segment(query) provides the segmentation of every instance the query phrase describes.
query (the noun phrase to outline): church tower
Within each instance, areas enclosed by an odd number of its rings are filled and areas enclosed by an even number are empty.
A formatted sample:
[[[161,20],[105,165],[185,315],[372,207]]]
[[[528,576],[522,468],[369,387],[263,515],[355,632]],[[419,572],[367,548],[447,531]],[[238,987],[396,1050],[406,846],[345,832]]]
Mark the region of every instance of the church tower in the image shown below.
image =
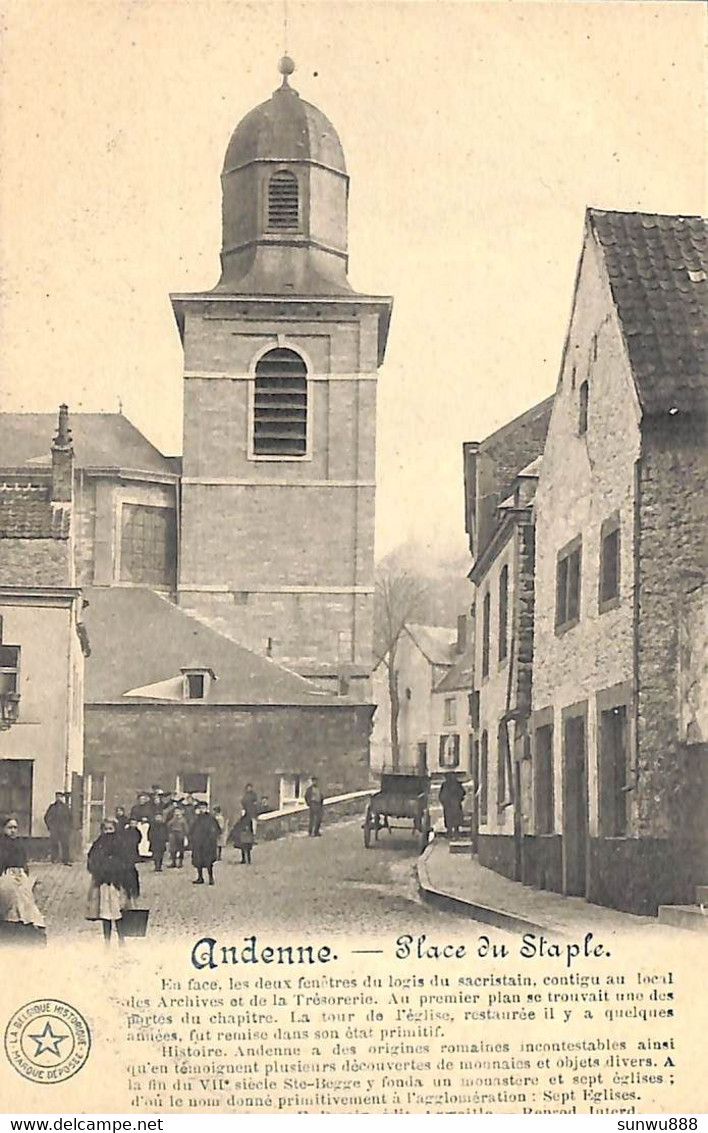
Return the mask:
[[[386,346],[392,299],[354,292],[347,278],[347,209],[349,182],[339,136],[327,118],[289,86],[294,63],[286,56],[279,62],[283,85],[239,123],[228,144],[222,176],[223,234],[220,281],[211,291],[171,296],[184,350],[184,437],[179,569],[179,602],[246,646],[340,691],[366,695],[372,664],[374,564],[376,385]]]

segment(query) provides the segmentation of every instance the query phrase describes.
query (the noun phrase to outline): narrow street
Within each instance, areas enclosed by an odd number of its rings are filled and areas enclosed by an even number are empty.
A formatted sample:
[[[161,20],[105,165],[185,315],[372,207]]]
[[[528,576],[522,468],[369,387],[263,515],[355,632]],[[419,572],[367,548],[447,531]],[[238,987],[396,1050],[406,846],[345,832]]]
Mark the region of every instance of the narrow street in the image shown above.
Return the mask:
[[[432,909],[419,900],[414,868],[418,857],[417,842],[406,829],[382,834],[376,847],[364,849],[360,818],[324,828],[319,840],[299,834],[255,846],[251,867],[240,865],[240,854],[228,846],[223,861],[215,865],[215,887],[192,885],[195,874],[188,857],[182,870],[166,868],[157,875],[149,861],[139,866],[142,895],[140,904],[150,908],[150,937],[174,937],[181,933],[223,935],[227,929],[241,933],[247,930],[378,934],[454,931],[458,938],[479,928],[474,922]],[[100,934],[99,926],[83,919],[88,877],[83,863],[76,862],[71,869],[58,865],[34,865],[33,870],[39,877],[36,892],[39,905],[45,913],[49,938],[71,934]]]

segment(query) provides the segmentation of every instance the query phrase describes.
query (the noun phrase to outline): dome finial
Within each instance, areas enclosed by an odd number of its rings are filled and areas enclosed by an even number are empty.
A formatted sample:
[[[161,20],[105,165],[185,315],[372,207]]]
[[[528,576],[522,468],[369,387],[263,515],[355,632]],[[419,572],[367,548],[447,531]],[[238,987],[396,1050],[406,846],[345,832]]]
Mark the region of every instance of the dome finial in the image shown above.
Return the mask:
[[[284,54],[280,59],[278,63],[278,69],[283,77],[282,86],[288,86],[288,76],[294,72],[295,68],[295,63],[289,55]]]

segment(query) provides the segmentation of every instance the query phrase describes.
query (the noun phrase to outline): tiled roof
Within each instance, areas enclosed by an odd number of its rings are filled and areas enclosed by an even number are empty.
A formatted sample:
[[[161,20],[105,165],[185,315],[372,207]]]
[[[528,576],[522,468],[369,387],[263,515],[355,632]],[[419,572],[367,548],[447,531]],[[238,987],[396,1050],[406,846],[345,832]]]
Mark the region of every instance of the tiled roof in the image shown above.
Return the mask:
[[[52,506],[47,488],[39,486],[17,486],[0,484],[0,539],[54,539],[65,540],[69,538],[70,528],[70,509],[60,505]]]
[[[457,631],[447,627],[415,625],[406,626],[408,633],[426,657],[431,664],[450,665],[455,661],[455,644],[457,637]]]
[[[96,413],[72,413],[70,420],[76,467],[85,469],[98,468],[112,468],[174,475],[179,473],[179,459],[166,457],[122,414]],[[51,464],[50,447],[56,428],[56,415],[52,413],[0,413],[0,468],[24,467],[29,464],[39,467]]]
[[[89,604],[84,615],[92,650],[85,668],[85,699],[87,704],[112,702],[143,703],[145,698],[126,697],[126,693],[178,677],[182,669],[196,663],[215,672],[217,680],[210,682],[207,700],[199,703],[245,705],[258,704],[351,705],[351,701],[341,700],[273,661],[254,653],[215,631],[166,599],[146,588],[90,588],[84,592]]]
[[[615,305],[618,312],[642,407],[647,414],[677,411],[691,413],[708,411],[708,220],[702,217],[613,212],[590,209],[587,216],[604,255]]]

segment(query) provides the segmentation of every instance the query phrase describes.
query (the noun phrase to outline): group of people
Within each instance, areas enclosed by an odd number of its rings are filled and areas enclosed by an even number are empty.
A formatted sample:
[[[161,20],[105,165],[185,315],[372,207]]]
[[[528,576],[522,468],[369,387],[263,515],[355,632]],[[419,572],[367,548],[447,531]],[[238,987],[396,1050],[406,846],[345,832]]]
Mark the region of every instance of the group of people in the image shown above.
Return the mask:
[[[85,918],[102,923],[104,939],[110,941],[114,931],[122,942],[124,913],[135,908],[141,890],[137,864],[143,860],[152,860],[155,872],[162,872],[166,854],[171,868],[182,869],[187,850],[196,873],[194,885],[215,884],[214,864],[221,859],[227,841],[241,852],[241,864],[251,865],[259,815],[270,810],[269,800],[248,783],[241,799],[241,813],[227,834],[227,821],[219,805],[210,809],[207,803],[187,793],[165,792],[158,786],[139,793],[129,812],[117,805],[114,816],[102,820],[100,831],[88,852],[87,865],[90,880]],[[0,819],[0,937],[40,943],[46,943],[45,922],[34,898],[32,882],[29,875],[27,852],[15,816],[7,815]],[[51,861],[71,865],[72,814],[64,792],[57,792],[54,800],[43,817],[49,833]],[[317,778],[313,778],[304,796],[308,811],[308,836],[319,837],[324,809],[324,797]]]

